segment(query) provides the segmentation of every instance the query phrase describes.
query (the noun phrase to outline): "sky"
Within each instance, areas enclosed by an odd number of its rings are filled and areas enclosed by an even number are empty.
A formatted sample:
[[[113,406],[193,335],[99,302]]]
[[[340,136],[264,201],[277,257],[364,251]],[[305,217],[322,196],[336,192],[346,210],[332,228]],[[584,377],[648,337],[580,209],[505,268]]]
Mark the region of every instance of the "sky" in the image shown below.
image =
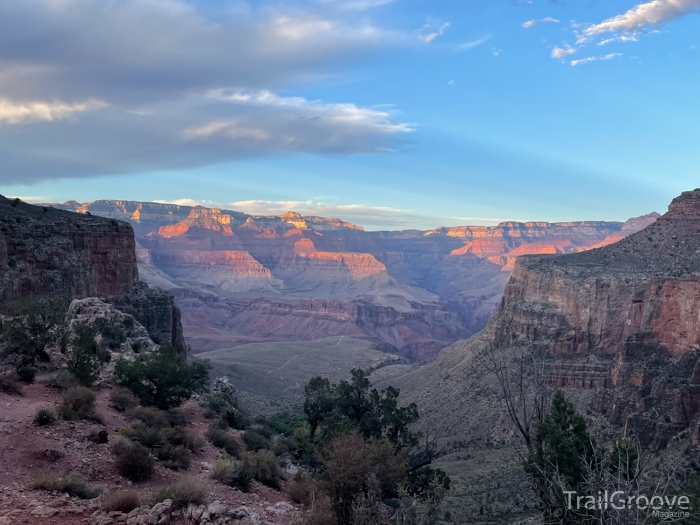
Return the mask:
[[[519,221],[620,220],[654,211],[663,212],[673,197],[700,184],[700,0],[330,0],[0,0],[0,193],[34,203],[112,199],[171,202],[221,207],[256,214],[276,214],[291,210],[310,215],[339,217],[371,229],[403,229]]]

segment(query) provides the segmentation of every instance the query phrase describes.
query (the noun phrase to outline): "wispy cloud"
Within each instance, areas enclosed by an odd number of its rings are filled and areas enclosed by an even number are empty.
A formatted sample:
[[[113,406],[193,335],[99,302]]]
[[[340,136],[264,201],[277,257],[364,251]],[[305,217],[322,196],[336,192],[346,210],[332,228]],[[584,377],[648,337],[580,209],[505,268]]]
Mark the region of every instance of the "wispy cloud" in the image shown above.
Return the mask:
[[[14,101],[4,98],[0,98],[0,125],[6,124],[9,125],[40,121],[48,122],[67,118],[74,114],[106,106],[105,102],[97,101],[90,101],[79,103],[70,103],[55,101],[51,102],[43,101],[28,101],[22,102]]]
[[[652,0],[652,1],[640,4],[624,13],[585,28],[580,39],[582,42],[601,34],[613,32],[638,32],[649,26],[658,26],[670,21],[698,11],[700,7],[700,0]]]
[[[612,60],[613,59],[622,56],[622,53],[612,53],[599,57],[593,56],[577,60],[571,60],[571,66],[576,66],[593,62],[598,61]]]
[[[420,32],[418,34],[418,38],[427,44],[433,42],[437,37],[445,35],[446,30],[452,25],[448,22],[445,22],[437,31],[429,32],[430,33]]]
[[[414,132],[412,124],[393,122],[391,113],[371,108],[359,107],[353,104],[331,104],[307,100],[300,97],[281,97],[268,91],[252,92],[217,90],[208,94],[211,99],[252,108],[252,112],[226,119],[216,119],[199,126],[189,128],[182,133],[185,140],[201,140],[219,136],[243,144],[246,148],[253,142],[259,147],[271,148],[278,151],[325,151],[350,152],[371,151],[384,145],[375,141],[380,137]]]
[[[473,41],[461,43],[453,47],[456,52],[461,52],[478,47],[490,40],[491,36],[486,36],[479,39]]]
[[[528,29],[533,27],[539,23],[560,23],[560,20],[556,19],[552,17],[546,17],[538,21],[538,20],[535,19],[529,20],[521,24],[522,28]]]

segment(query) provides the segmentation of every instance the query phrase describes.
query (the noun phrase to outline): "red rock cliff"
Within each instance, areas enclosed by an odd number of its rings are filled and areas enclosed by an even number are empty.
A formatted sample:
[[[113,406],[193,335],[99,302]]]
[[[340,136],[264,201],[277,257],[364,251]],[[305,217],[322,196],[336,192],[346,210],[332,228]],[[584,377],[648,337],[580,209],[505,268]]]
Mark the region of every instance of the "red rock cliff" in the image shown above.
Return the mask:
[[[549,350],[548,376],[551,383],[560,388],[595,389],[594,406],[612,420],[643,439],[665,441],[700,417],[700,190],[684,193],[672,202],[667,213],[643,230],[615,244],[581,253],[557,256],[526,256],[518,259],[496,315],[489,325],[496,347],[539,346]]]
[[[100,295],[111,296],[131,289],[138,278],[134,233],[129,224],[111,219],[72,213],[47,207],[34,206],[0,197],[0,303],[25,297],[55,295],[71,299]]]

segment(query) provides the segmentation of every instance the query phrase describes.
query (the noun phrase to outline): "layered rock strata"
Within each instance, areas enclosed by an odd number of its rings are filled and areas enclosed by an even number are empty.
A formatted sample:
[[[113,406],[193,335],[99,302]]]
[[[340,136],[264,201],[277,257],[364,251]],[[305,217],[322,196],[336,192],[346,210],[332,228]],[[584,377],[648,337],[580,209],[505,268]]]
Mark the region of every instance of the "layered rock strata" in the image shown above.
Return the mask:
[[[99,295],[111,296],[131,289],[138,278],[133,228],[127,223],[94,216],[76,214],[48,207],[33,206],[17,200],[12,201],[0,196],[0,302],[8,302],[25,297],[60,296],[68,299],[81,298]]]

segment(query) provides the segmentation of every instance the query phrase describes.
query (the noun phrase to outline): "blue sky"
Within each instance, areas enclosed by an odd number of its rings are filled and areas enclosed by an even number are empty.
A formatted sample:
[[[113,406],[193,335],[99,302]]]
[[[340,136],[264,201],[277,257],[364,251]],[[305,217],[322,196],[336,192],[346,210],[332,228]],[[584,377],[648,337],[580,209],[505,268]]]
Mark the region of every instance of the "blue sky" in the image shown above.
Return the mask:
[[[662,213],[673,195],[700,185],[700,0],[609,1],[421,0],[196,1],[172,0],[0,0],[0,193],[36,201],[93,200],[103,198],[199,203],[263,214],[291,210],[352,220],[370,229],[427,228],[460,224],[494,224],[502,220],[620,220],[654,210]]]

